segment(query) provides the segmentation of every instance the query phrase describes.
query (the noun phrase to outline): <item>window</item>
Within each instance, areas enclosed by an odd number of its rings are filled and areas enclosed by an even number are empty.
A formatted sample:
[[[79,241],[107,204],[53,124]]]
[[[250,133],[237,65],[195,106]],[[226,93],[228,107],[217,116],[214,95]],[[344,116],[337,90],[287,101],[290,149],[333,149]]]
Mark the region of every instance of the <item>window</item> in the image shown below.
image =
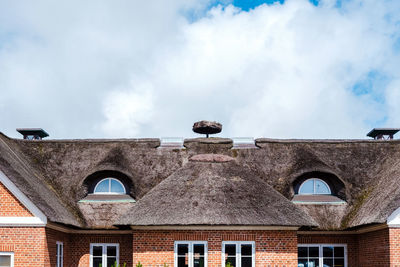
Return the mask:
[[[327,244],[320,245],[318,244],[310,244],[308,245],[298,245],[298,267],[316,267],[320,266],[327,267],[347,267],[347,245]]]
[[[56,257],[57,261],[56,261],[57,263],[56,267],[63,267],[63,243],[58,241],[56,243],[57,252],[56,250]]]
[[[12,252],[0,252],[0,267],[13,267],[14,265],[14,253]]]
[[[203,241],[175,241],[175,262],[174,267],[207,267],[207,242]]]
[[[222,243],[222,257],[223,267],[227,266],[238,267],[255,267],[255,242],[235,242],[227,241]]]
[[[320,194],[331,194],[331,192],[330,188],[327,183],[320,179],[316,178],[311,178],[309,179],[308,179],[302,183],[299,189],[299,194],[307,195]]]
[[[119,244],[91,244],[90,247],[90,267],[110,267],[116,264],[118,265],[119,263]]]
[[[94,190],[94,194],[124,194],[126,193],[124,185],[118,180],[114,178],[106,178],[97,183]]]

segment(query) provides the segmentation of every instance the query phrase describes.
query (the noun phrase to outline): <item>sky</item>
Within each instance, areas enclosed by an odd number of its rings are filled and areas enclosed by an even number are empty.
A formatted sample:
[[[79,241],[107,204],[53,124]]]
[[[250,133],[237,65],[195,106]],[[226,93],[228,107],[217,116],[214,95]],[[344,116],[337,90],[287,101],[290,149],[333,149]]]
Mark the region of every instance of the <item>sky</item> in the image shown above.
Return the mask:
[[[150,0],[146,1],[118,0],[58,1],[44,0],[0,1],[0,131],[11,137],[20,137],[15,128],[38,127],[45,129],[52,138],[126,138],[149,137],[196,137],[191,130],[193,123],[200,120],[218,121],[223,124],[223,132],[218,136],[231,137],[304,138],[365,138],[366,132],[375,127],[400,127],[400,0],[277,0]]]

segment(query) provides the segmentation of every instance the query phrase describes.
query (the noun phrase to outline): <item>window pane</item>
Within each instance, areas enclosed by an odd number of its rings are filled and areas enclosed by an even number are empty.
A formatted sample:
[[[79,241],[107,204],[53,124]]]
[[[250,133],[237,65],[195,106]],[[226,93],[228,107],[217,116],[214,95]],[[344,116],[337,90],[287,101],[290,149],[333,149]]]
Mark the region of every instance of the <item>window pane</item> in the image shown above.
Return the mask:
[[[109,192],[109,185],[110,179],[106,179],[102,181],[98,184],[97,184],[96,188],[95,193],[105,193]]]
[[[246,244],[245,245],[241,245],[241,255],[244,256],[251,256],[252,254],[252,245]]]
[[[331,259],[324,259],[323,262],[323,267],[333,267],[333,260]]]
[[[102,266],[102,258],[93,258],[93,267],[100,267],[101,264]]]
[[[315,191],[316,189],[315,193],[318,194],[329,194],[330,192],[330,191],[327,185],[321,181],[319,180],[315,180]]]
[[[227,266],[236,267],[236,257],[227,257],[225,262],[225,266]]]
[[[314,180],[312,179],[310,179],[306,181],[301,185],[301,191],[300,189],[299,194],[313,194],[314,192]]]
[[[236,245],[234,244],[225,244],[225,254],[228,256],[236,256]]]
[[[323,257],[328,257],[332,258],[333,256],[333,249],[335,248],[331,247],[323,247]]]
[[[298,267],[307,267],[307,262],[309,262],[305,259],[299,259],[298,262]]]
[[[205,266],[204,261],[205,261],[204,257],[203,257],[196,259],[195,257],[194,262],[194,264],[193,262],[194,267],[203,267]]]
[[[93,246],[93,256],[102,256],[102,246]]]
[[[107,246],[107,256],[115,256],[117,255],[116,252],[117,251],[116,246]]]
[[[334,262],[334,267],[344,267],[344,259],[335,259]]]
[[[319,267],[319,259],[309,259],[308,264],[305,266],[310,267]]]
[[[178,267],[188,267],[189,261],[188,256],[184,257],[178,257]]]
[[[250,257],[242,257],[241,262],[241,267],[252,267],[252,258]]]
[[[308,248],[306,247],[298,247],[298,257],[300,258],[304,258],[302,257],[306,258],[308,257],[307,250],[308,252]]]
[[[1,255],[0,258],[0,266],[5,267],[11,266],[11,256],[7,255]]]
[[[319,247],[309,247],[309,257],[319,257]]]
[[[178,244],[178,256],[184,256],[188,254],[188,244]]]
[[[111,267],[111,266],[115,267],[117,264],[116,265],[117,260],[116,257],[108,257],[107,260],[107,267]]]
[[[205,246],[202,244],[194,244],[193,247],[194,253],[194,257],[196,258],[203,257],[204,255]]]
[[[121,184],[121,183],[115,180],[111,180],[111,192],[115,193],[119,193],[123,194],[125,193],[125,189],[124,188]]]
[[[335,257],[339,257],[344,258],[344,247],[335,247],[334,250],[334,255]]]

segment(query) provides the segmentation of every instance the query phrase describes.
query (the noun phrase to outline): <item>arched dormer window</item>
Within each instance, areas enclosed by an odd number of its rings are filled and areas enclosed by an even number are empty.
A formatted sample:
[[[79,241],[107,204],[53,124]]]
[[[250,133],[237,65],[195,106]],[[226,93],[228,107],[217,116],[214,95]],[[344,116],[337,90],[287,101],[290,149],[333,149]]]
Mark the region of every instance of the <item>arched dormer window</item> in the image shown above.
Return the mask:
[[[107,178],[100,180],[96,185],[93,192],[95,194],[126,194],[126,191],[124,185],[118,180],[114,178]]]
[[[328,184],[322,180],[317,178],[311,178],[306,180],[301,184],[299,189],[298,194],[303,195],[332,195],[331,190]]]

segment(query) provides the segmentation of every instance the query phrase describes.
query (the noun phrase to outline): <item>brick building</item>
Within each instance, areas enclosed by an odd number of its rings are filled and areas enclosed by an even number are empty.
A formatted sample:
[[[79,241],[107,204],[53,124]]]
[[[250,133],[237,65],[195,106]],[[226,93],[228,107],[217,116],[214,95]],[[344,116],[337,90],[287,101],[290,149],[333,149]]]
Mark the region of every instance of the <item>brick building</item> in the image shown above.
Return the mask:
[[[203,138],[187,139],[182,142],[162,142],[158,139],[91,140],[42,140],[12,139],[0,133],[0,267],[77,266],[83,267],[120,265],[135,266],[140,262],[143,266],[196,267],[232,266],[243,267],[266,266],[277,267],[348,266],[400,266],[400,140],[287,140],[257,139],[252,143],[245,144],[224,138]]]

